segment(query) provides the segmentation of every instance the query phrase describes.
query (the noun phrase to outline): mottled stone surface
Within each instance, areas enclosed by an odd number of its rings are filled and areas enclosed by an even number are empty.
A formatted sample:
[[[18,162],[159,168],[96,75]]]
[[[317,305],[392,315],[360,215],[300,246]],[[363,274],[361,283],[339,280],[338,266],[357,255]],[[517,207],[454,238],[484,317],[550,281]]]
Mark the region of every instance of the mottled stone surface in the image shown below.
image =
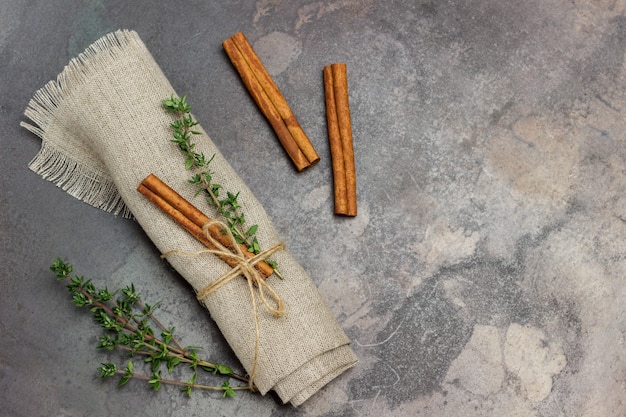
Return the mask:
[[[206,1],[0,0],[0,192],[0,415],[15,416],[233,416],[573,416],[610,417],[626,415],[626,65],[626,1],[504,1],[244,0]],[[99,332],[88,317],[74,307],[47,267],[59,255],[72,262],[78,272],[113,287],[133,282],[149,300],[162,301],[162,319],[174,325],[186,345],[202,345],[210,355],[229,363],[236,359],[184,281],[165,263],[134,221],[114,217],[75,200],[28,170],[27,165],[41,142],[18,125],[33,92],[57,75],[71,58],[104,33],[119,28],[136,29],[178,92],[187,94],[203,127],[265,206],[291,251],[308,271],[349,336],[360,359],[358,366],[336,379],[298,409],[280,405],[272,398],[241,393],[234,401],[199,393],[188,399],[173,387],[154,393],[138,382],[119,390],[113,381],[100,381],[95,370],[100,362],[118,357],[94,349]],[[323,159],[318,165],[298,175],[238,79],[220,44],[236,31],[243,31],[255,46]],[[358,180],[359,214],[354,219],[333,217],[331,172],[326,132],[321,71],[324,64],[347,62]]]

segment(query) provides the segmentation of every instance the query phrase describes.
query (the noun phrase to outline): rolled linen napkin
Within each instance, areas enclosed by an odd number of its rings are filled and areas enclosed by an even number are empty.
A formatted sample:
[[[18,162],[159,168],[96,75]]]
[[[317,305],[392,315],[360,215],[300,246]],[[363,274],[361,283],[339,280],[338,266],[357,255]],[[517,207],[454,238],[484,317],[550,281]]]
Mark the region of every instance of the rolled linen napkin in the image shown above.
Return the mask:
[[[183,159],[176,145],[170,142],[172,132],[169,126],[174,117],[162,108],[162,101],[176,93],[137,34],[132,31],[117,31],[100,39],[71,61],[58,77],[36,92],[24,114],[32,121],[21,125],[42,138],[42,148],[29,165],[31,169],[76,197],[96,207],[121,215],[134,217],[161,252],[175,251],[196,252],[204,247],[136,190],[143,178],[153,173],[212,218],[218,218],[213,208],[203,199],[192,199],[197,189],[188,183],[189,173],[183,166]],[[349,345],[349,340],[324,302],[310,277],[285,249],[271,255],[285,279],[270,278],[272,287],[284,304],[285,314],[278,318],[258,305],[258,334],[255,329],[255,320],[250,291],[245,279],[235,279],[202,300],[233,350],[249,374],[256,367],[254,382],[262,394],[274,390],[283,402],[298,406],[333,379],[354,365],[358,360]],[[215,156],[210,166],[214,180],[229,191],[240,193],[238,199],[249,223],[258,225],[257,237],[262,249],[279,244],[280,240],[263,207],[220,153],[201,127],[196,127],[202,134],[196,141],[195,151]],[[191,258],[173,254],[167,260],[199,292],[228,272],[230,267],[216,256],[210,254]]]

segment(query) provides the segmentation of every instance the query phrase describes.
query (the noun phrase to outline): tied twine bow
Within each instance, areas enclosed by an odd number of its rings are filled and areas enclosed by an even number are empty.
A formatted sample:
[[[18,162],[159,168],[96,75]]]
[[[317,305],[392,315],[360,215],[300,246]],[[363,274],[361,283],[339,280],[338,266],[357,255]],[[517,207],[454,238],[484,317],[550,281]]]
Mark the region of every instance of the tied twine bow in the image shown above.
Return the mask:
[[[203,225],[203,234],[216,249],[206,249],[190,255],[194,256],[207,253],[214,254],[222,258],[227,258],[235,261],[236,266],[213,282],[197,292],[197,298],[200,302],[241,274],[245,277],[248,284],[252,304],[255,329],[255,349],[253,367],[249,377],[249,384],[252,388],[258,364],[260,337],[260,331],[257,298],[255,294],[255,287],[257,288],[263,305],[274,317],[280,317],[284,315],[284,305],[280,297],[273,288],[269,285],[261,274],[254,266],[258,263],[265,260],[274,253],[284,248],[284,243],[279,243],[266,250],[259,253],[252,257],[247,258],[229,228],[223,222],[212,220]],[[232,243],[232,251],[212,236],[208,229],[217,224]],[[174,253],[183,253],[175,250],[162,254],[162,258]],[[268,297],[272,300],[273,304],[269,301]]]

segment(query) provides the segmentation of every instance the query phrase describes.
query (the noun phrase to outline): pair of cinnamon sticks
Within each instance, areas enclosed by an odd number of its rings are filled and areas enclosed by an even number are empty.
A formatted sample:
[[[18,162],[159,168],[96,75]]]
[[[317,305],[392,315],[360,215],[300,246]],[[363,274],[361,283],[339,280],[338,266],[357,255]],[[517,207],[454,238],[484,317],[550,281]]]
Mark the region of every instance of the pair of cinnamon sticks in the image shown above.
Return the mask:
[[[281,143],[299,172],[318,162],[320,158],[281,93],[243,33],[239,32],[222,43],[224,49],[253,99],[272,127]],[[332,163],[334,187],[335,214],[350,216],[357,216],[356,184],[356,177],[348,93],[347,74],[346,63],[336,63],[325,67],[323,72],[327,121]]]
[[[204,227],[211,222],[211,219],[181,196],[156,176],[151,174],[138,185],[137,190],[180,225],[205,246],[212,250],[219,250],[207,236]],[[233,247],[234,243],[218,224],[214,224],[208,227],[208,232],[213,239],[234,253],[239,252]],[[263,260],[254,265],[264,279],[270,276],[275,270]],[[237,266],[237,260],[231,256],[217,255],[233,268]],[[254,256],[243,244],[239,244],[240,250],[247,259]]]

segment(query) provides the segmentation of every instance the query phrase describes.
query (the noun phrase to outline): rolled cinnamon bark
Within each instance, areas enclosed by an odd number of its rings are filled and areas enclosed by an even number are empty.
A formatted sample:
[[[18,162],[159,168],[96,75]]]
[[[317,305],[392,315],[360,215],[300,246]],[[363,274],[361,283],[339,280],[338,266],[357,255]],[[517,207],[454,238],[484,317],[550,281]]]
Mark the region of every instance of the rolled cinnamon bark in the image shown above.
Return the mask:
[[[247,63],[242,54],[231,38],[223,42],[223,47],[240,76],[245,86],[261,112],[266,118],[272,127],[277,137],[298,171],[301,171],[310,165],[310,163],[296,142],[287,126],[261,84]]]
[[[223,47],[255,102],[267,119],[299,172],[300,171],[318,162],[320,158],[279,89],[265,68],[245,36],[241,31],[223,42]]]
[[[219,249],[205,236],[204,226],[212,220],[190,203],[152,173],[141,182],[137,188],[138,191],[154,204],[162,210],[206,247],[212,250]],[[233,243],[218,225],[213,225],[208,228],[211,237],[224,246],[232,250]],[[271,275],[274,271],[272,267],[264,261],[260,261],[255,266],[260,272],[262,277],[266,278]],[[231,267],[237,267],[237,261],[230,257],[217,255]],[[246,258],[251,258],[255,255],[248,251],[244,244],[239,244],[240,249]]]
[[[335,213],[348,216],[357,216],[356,176],[351,121],[348,92],[347,73],[347,67],[345,63],[335,63],[325,67],[323,71],[328,134],[332,163],[334,187]]]
[[[334,196],[334,212],[337,214],[343,214],[347,213],[347,201],[346,180],[344,168],[343,152],[338,120],[334,93],[333,78],[331,66],[327,66],[323,68],[327,122],[327,126],[331,158],[333,176]]]

